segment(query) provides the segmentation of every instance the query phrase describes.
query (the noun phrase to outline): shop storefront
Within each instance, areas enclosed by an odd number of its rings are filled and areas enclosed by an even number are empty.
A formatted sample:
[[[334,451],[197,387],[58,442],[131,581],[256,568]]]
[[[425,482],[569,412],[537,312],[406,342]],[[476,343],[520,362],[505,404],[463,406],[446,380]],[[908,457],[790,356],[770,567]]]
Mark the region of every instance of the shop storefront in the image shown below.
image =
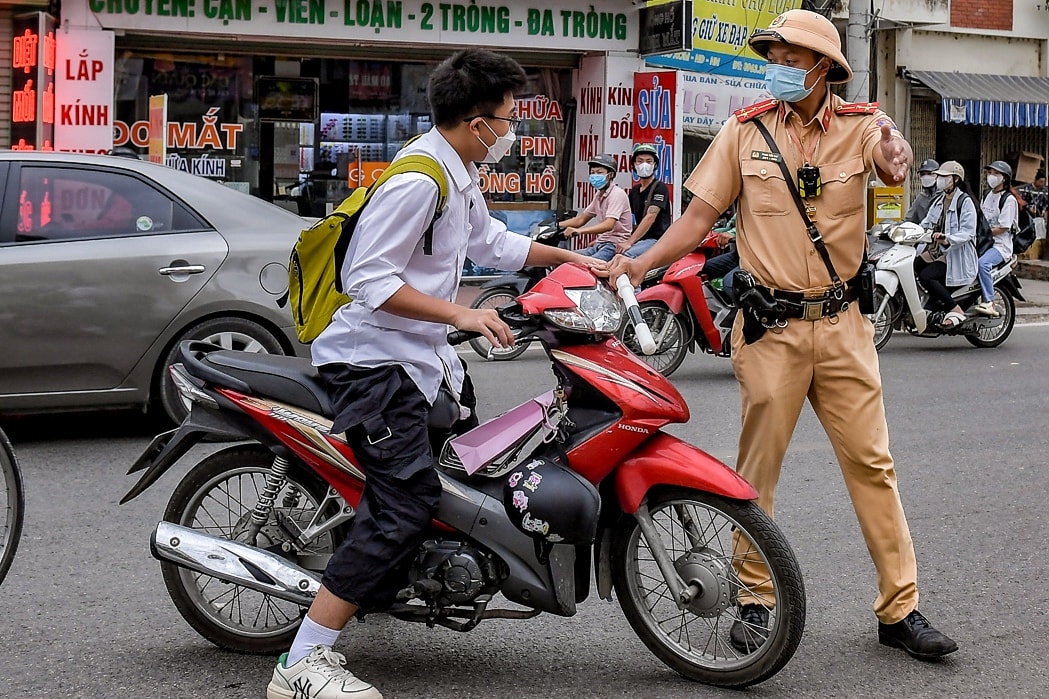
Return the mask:
[[[166,165],[214,179],[306,215],[324,215],[356,186],[369,184],[407,140],[431,127],[426,88],[429,73],[440,60],[466,45],[481,45],[512,54],[525,67],[529,77],[528,95],[517,102],[523,120],[513,152],[497,165],[482,168],[482,185],[494,209],[526,230],[529,221],[572,206],[574,171],[574,74],[583,56],[637,50],[636,18],[627,0],[595,6],[576,0],[560,3],[541,1],[522,6],[418,2],[414,0],[311,0],[307,2],[227,0],[145,2],[141,0],[70,0],[62,4],[62,26],[114,33],[112,123],[114,152],[162,160]],[[158,148],[158,124],[165,120],[162,148]],[[159,96],[166,96],[166,108],[157,107]]]

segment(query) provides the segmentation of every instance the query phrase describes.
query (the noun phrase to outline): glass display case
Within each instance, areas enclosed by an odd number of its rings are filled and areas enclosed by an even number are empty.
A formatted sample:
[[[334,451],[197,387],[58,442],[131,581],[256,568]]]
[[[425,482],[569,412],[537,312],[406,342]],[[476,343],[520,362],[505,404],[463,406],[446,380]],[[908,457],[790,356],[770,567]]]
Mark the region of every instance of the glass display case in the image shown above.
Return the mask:
[[[389,162],[410,137],[429,130],[431,126],[430,116],[426,114],[362,114],[323,112],[321,115],[315,160],[317,169],[340,169],[342,163],[358,160],[362,162]]]

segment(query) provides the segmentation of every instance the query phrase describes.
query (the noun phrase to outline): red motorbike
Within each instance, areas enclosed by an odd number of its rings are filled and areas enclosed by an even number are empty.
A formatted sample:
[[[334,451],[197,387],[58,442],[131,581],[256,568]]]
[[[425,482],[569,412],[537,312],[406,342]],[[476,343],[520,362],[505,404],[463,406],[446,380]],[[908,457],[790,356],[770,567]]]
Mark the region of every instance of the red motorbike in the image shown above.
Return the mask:
[[[599,596],[611,600],[613,589],[633,630],[662,662],[688,678],[719,686],[740,687],[762,682],[783,668],[798,647],[805,621],[805,595],[800,569],[782,533],[754,501],[757,492],[731,469],[698,448],[661,431],[661,426],[688,420],[688,407],[674,386],[628,351],[614,334],[621,326],[624,306],[606,284],[583,267],[563,265],[498,313],[523,338],[535,338],[549,354],[556,383],[553,390],[459,435],[434,434],[435,463],[445,490],[437,515],[389,614],[404,620],[468,631],[487,619],[527,619],[544,612],[569,618],[588,595],[594,575]],[[174,604],[192,627],[215,645],[241,652],[275,653],[286,648],[319,586],[320,573],[352,524],[366,478],[341,434],[330,434],[332,407],[314,369],[305,359],[229,351],[191,342],[181,346],[181,362],[170,367],[176,384],[193,409],[179,429],[159,435],[130,470],[144,473],[122,502],[141,494],[203,437],[241,441],[201,460],[179,483],[150,542]],[[770,613],[768,626],[742,629],[757,640],[738,649],[730,635],[742,595],[763,600]],[[735,572],[744,562],[768,572],[759,589],[748,587]],[[494,608],[496,594],[522,607]],[[471,333],[452,333],[455,343],[469,340]]]
[[[722,253],[717,244],[718,234],[732,229],[712,229],[695,250],[669,266],[650,271],[637,296],[643,318],[650,328],[656,344],[656,351],[650,354],[642,353],[631,324],[626,324],[620,334],[627,346],[650,366],[668,378],[680,366],[688,352],[698,350],[720,357],[730,357],[730,335],[737,309],[728,292],[712,283],[703,273],[706,260]]]

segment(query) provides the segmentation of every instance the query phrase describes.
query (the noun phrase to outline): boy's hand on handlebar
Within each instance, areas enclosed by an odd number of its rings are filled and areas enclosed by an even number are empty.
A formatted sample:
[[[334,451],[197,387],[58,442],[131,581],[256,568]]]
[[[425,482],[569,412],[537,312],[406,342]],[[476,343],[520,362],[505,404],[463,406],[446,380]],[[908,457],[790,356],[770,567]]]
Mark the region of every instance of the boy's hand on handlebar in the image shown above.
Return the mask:
[[[457,330],[479,333],[494,346],[501,348],[512,347],[515,343],[515,338],[510,328],[499,316],[495,309],[478,309],[462,308],[453,319],[452,323]]]
[[[638,259],[630,258],[623,255],[616,255],[602,267],[591,266],[597,276],[606,277],[613,281],[623,274],[627,275],[631,283],[635,287],[639,287],[647,270],[644,266],[639,263]]]

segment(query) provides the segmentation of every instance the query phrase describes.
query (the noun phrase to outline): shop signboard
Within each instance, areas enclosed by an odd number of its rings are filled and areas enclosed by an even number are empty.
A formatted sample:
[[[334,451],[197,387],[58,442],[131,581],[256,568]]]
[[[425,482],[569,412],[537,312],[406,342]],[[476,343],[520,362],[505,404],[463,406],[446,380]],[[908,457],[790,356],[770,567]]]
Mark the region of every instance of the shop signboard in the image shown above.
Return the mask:
[[[747,42],[753,33],[768,26],[773,19],[784,11],[801,7],[801,0],[693,0],[692,33],[692,50],[652,56],[646,59],[646,64],[650,66],[738,77],[763,79],[766,62],[750,49]]]
[[[166,161],[167,131],[167,94],[149,96],[148,107],[149,111],[148,134],[148,158],[150,162],[162,164]]]
[[[692,16],[692,0],[660,0],[646,3],[639,11],[639,55],[646,56],[691,50],[692,46],[691,20]]]
[[[681,123],[686,131],[697,132],[711,139],[736,110],[770,97],[764,79],[729,77],[710,74],[700,74],[682,71],[678,73],[679,87],[682,95]]]
[[[55,127],[55,149],[59,151],[105,153],[111,151],[113,144],[114,53],[114,35],[111,31],[67,29],[60,32],[57,38],[57,77],[55,89],[57,116]]]
[[[14,150],[33,150],[52,151],[54,142],[56,45],[55,37],[56,19],[47,13],[35,12],[12,18],[13,37],[11,48],[11,138],[10,147]]]
[[[671,201],[676,201],[674,190],[675,174],[680,157],[677,146],[680,126],[676,117],[678,112],[677,73],[672,71],[634,73],[634,116],[633,133],[635,142],[653,144],[658,152],[659,167],[655,177],[667,184],[671,194]]]
[[[86,26],[96,23],[105,28],[235,36],[241,39],[252,37],[308,38],[335,43],[345,42],[439,44],[502,47],[538,46],[545,50],[636,51],[639,42],[635,6],[626,0],[595,5],[591,0],[533,0],[526,5],[507,2],[433,2],[422,0],[202,0],[166,0],[162,2],[142,2],[138,0],[86,0],[87,17],[72,17]]]

